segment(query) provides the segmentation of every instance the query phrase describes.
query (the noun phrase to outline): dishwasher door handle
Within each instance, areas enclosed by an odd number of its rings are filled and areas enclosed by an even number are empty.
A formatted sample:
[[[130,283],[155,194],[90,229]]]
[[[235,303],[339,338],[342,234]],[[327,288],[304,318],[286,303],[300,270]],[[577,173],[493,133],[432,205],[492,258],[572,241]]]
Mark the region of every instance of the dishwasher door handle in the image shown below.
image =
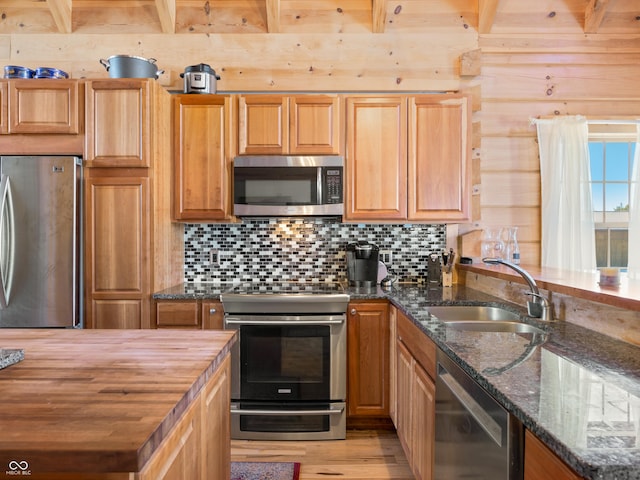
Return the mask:
[[[478,423],[482,428],[492,439],[499,447],[502,447],[502,428],[468,392],[455,380],[453,376],[440,366],[445,371],[438,374],[441,379],[466,410]]]

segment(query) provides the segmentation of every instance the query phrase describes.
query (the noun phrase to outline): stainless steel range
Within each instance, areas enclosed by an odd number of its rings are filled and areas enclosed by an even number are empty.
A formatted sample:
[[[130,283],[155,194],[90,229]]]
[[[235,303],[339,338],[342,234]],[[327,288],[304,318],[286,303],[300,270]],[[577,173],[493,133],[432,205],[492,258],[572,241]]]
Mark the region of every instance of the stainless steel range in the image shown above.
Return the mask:
[[[239,338],[232,350],[231,437],[237,439],[301,440],[306,439],[344,439],[346,435],[346,314],[349,298],[340,284],[316,283],[250,283],[239,285],[220,295],[224,310],[224,328],[238,330]]]

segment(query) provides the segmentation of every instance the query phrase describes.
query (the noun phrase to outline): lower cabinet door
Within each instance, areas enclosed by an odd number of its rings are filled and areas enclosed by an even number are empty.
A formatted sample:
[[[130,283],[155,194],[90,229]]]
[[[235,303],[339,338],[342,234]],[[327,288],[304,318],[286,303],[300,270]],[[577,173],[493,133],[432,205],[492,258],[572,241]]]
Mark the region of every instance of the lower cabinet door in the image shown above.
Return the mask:
[[[149,254],[150,250],[149,228],[149,178],[142,176],[124,176],[129,171],[112,168],[107,177],[94,173],[95,169],[86,169],[85,186],[85,286],[86,298],[85,325],[89,328],[143,328],[149,326],[150,286]]]
[[[422,367],[414,362],[413,375],[412,409],[413,413],[411,425],[412,431],[412,467],[417,480],[429,480],[433,477],[435,426],[435,383]]]

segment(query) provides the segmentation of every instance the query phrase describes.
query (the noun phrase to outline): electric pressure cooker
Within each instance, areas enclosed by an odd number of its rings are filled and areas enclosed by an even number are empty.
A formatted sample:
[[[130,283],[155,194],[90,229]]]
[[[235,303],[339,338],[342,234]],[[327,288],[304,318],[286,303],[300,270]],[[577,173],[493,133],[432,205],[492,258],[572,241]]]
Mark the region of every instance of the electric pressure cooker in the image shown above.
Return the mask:
[[[184,80],[184,93],[207,93],[209,94],[216,93],[216,83],[220,78],[208,64],[200,64],[186,67],[184,73],[179,74]]]

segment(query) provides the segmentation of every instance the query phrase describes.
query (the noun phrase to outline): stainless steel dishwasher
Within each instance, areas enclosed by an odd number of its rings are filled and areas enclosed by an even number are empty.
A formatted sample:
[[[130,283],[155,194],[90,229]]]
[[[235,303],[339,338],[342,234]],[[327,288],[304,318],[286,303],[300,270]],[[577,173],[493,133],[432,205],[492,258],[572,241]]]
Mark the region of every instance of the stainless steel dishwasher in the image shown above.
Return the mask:
[[[437,359],[435,434],[435,457],[434,480],[523,480],[523,425],[507,411],[444,353],[438,349]]]

